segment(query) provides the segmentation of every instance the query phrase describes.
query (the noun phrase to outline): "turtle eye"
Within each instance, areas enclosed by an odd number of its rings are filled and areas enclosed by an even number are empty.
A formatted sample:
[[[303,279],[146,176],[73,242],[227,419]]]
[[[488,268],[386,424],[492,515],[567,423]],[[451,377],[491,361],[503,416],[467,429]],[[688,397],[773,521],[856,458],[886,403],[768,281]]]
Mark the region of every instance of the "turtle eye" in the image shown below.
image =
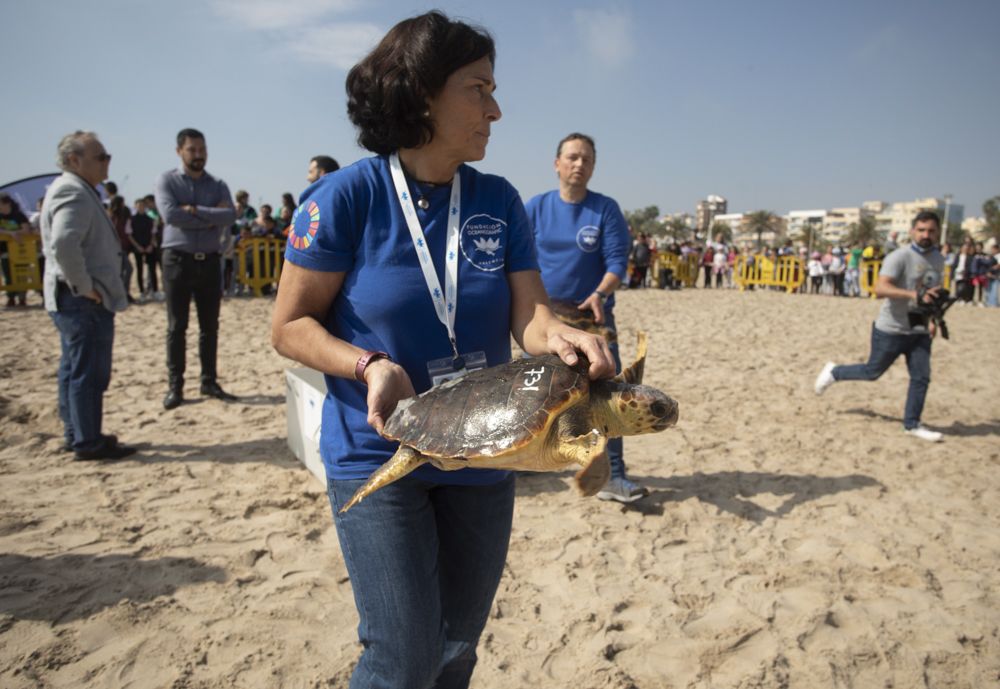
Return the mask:
[[[663,403],[659,402],[654,402],[651,406],[651,411],[657,418],[662,417],[666,415],[667,411],[666,407]]]

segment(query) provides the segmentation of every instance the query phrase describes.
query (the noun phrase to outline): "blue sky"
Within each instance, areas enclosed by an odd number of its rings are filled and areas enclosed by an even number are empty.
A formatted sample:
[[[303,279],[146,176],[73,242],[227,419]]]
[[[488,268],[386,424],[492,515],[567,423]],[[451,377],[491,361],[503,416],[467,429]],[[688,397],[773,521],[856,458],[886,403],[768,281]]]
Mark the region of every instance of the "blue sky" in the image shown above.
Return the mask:
[[[590,187],[616,198],[625,210],[656,204],[664,212],[692,212],[698,200],[712,193],[728,197],[731,211],[812,209],[856,205],[866,200],[902,201],[951,193],[970,215],[980,215],[983,200],[1000,193],[1000,39],[1000,2],[853,2],[526,2],[405,2],[369,0],[5,0],[5,37],[0,46],[7,96],[0,118],[4,139],[0,183],[52,170],[58,137],[77,128],[96,130],[113,156],[111,175],[129,199],[150,191],[159,172],[176,165],[173,140],[178,129],[191,125],[206,133],[209,149],[208,169],[235,188],[249,189],[253,203],[279,201],[281,191],[301,192],[309,157],[328,152],[345,165],[364,156],[345,113],[344,81],[347,70],[394,22],[435,7],[488,28],[498,42],[497,97],[503,112],[479,170],[505,175],[527,199],[556,185],[552,164],[556,142],[569,131],[585,131],[597,139],[598,165]]]

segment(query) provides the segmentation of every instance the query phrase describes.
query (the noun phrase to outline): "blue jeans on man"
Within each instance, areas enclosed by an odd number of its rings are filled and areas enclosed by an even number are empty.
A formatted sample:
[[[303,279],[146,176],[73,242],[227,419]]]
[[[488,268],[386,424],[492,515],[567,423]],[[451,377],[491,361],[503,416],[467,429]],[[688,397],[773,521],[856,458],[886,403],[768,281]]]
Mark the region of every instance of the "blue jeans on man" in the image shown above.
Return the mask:
[[[623,437],[608,438],[607,453],[611,468],[611,478],[626,479],[626,468],[623,456]],[[616,373],[621,373],[622,368],[617,337],[614,342],[609,342],[609,348],[613,356],[616,367]],[[605,326],[617,334],[614,316],[611,309],[605,309]]]
[[[49,313],[60,335],[61,355],[58,376],[59,413],[63,423],[66,445],[79,453],[97,450],[105,444],[102,434],[103,397],[111,378],[114,331],[114,313],[88,298],[73,295],[65,284],[60,282],[57,295],[57,311]]]
[[[895,361],[901,354],[905,357],[910,379],[904,414],[904,427],[909,430],[919,427],[930,378],[931,338],[929,334],[891,334],[878,329],[872,326],[871,349],[868,361],[862,364],[835,366],[832,371],[833,378],[837,381],[859,380],[873,381],[879,378]]]
[[[352,585],[360,620],[358,634],[364,649],[352,676],[350,689],[463,689],[468,686],[477,659],[476,648],[504,568],[512,523],[515,481],[512,474],[496,484],[471,486],[438,485],[407,476],[367,496],[364,501],[342,515],[339,510],[366,480],[329,480],[328,491],[342,552]]]

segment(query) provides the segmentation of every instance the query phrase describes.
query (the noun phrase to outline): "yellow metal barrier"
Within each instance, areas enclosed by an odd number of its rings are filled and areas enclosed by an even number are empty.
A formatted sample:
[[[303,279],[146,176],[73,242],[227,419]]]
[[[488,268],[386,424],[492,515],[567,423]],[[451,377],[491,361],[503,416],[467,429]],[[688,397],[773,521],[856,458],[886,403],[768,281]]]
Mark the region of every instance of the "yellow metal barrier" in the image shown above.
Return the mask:
[[[655,255],[652,265],[653,284],[658,284],[660,271],[666,269],[672,270],[674,279],[679,280],[685,287],[694,287],[698,274],[698,255],[693,253],[683,257],[670,252],[659,252]]]
[[[734,278],[739,286],[740,291],[744,291],[748,286],[757,285],[782,287],[789,293],[796,291],[806,280],[805,263],[796,256],[780,256],[775,262],[760,254],[753,256],[753,264],[748,263],[746,254],[739,254],[734,269]]]
[[[234,248],[238,258],[238,268],[237,281],[251,289],[256,296],[262,296],[262,287],[269,285],[276,286],[279,282],[286,240],[277,238],[251,238],[240,240]]]
[[[42,290],[43,286],[38,257],[38,241],[36,236],[29,235],[16,239],[5,239],[8,255],[10,275],[10,283],[2,285],[2,290],[9,292],[25,292],[29,290]]]
[[[861,292],[871,298],[876,298],[875,292],[875,288],[882,263],[882,259],[862,259],[859,264],[859,284]]]
[[[864,259],[860,262],[859,269],[859,283],[862,293],[869,295],[872,298],[876,298],[875,289],[883,259]],[[942,280],[942,286],[946,289],[951,290],[951,269],[946,266]]]

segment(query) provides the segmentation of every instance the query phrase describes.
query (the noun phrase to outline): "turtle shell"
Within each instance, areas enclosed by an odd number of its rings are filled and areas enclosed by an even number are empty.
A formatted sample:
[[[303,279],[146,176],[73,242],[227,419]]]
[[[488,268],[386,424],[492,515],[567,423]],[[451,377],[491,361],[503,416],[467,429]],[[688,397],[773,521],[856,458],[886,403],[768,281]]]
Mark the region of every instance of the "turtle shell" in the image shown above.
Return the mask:
[[[514,452],[528,444],[547,428],[552,419],[587,396],[590,387],[584,358],[574,367],[568,366],[555,355],[515,360],[503,365],[475,371],[434,388],[414,398],[401,402],[384,427],[383,437],[399,441],[431,457],[456,458],[496,457]]]

